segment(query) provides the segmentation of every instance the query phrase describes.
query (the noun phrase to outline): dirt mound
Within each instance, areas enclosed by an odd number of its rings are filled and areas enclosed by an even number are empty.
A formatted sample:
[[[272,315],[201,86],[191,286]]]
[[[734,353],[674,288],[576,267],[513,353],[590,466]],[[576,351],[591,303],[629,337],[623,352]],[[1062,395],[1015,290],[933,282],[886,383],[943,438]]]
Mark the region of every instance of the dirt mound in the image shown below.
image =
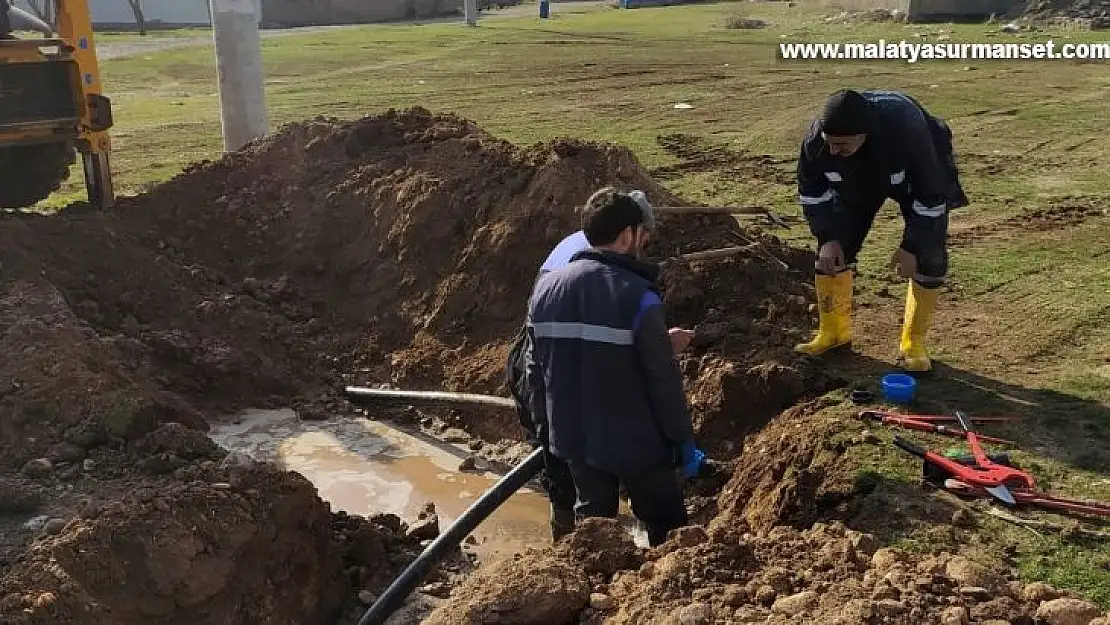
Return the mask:
[[[651,556],[639,571],[619,574],[607,587],[617,609],[608,615],[605,623],[735,622],[894,623],[961,622],[995,619],[1028,623],[1039,607],[1039,602],[1026,600],[1023,587],[963,557],[946,554],[924,556],[891,549],[876,550],[877,542],[869,535],[849,530],[839,523],[801,531],[782,526],[765,533],[741,534],[737,528],[708,535],[702,543]]]
[[[114,436],[137,437],[165,419],[205,428],[199,412],[295,404],[305,417],[341,411],[335,396],[340,379],[411,387],[500,393],[507,344],[520,322],[535,271],[552,245],[577,227],[576,207],[602,185],[642,188],[660,205],[679,202],[651,179],[627,150],[565,139],[521,149],[490,136],[462,118],[414,109],[348,122],[321,120],[292,125],[236,154],[199,165],[106,215],[74,208],[52,217],[10,217],[0,221],[7,289],[0,303],[5,345],[21,357],[3,364],[3,378],[21,386],[0,400],[15,417],[4,421],[0,444],[15,448],[4,456],[18,463],[42,455],[73,426],[88,421]],[[725,418],[716,394],[743,393],[755,424],[811,389],[819,388],[784,349],[808,323],[811,294],[802,277],[809,261],[771,237],[747,231],[726,215],[666,218],[651,253],[656,258],[745,242],[751,249],[727,260],[670,263],[662,279],[675,323],[702,323],[700,342],[689,355],[713,375],[696,383],[699,423]],[[518,437],[513,416],[500,410],[453,414],[454,424],[491,441]],[[751,425],[741,424],[707,435],[744,434]],[[46,435],[21,429],[27,420],[46,425]],[[65,349],[78,357],[59,358]]]
[[[783,523],[803,528],[821,519],[856,492],[850,476],[844,474],[843,453],[849,443],[842,435],[844,424],[837,419],[813,418],[816,406],[811,404],[801,404],[779,416],[750,442],[719,499],[721,514],[713,521],[714,526],[726,527],[740,521],[755,529],[766,529]]]
[[[40,540],[0,579],[0,620],[6,623],[116,623],[287,623],[332,623],[359,589],[381,590],[418,547],[395,518],[359,519],[333,514],[305,478],[218,449],[204,435],[174,423],[161,427],[132,448],[140,453],[127,459],[178,459],[178,465],[164,465],[152,472],[164,475],[139,481],[122,496],[84,502],[79,514]]]
[[[785,525],[754,533],[742,524],[707,532],[693,526],[676,532],[667,543],[645,553],[645,561],[638,566],[625,568],[582,589],[582,572],[571,555],[559,547],[536,551],[484,570],[439,609],[432,622],[458,624],[536,622],[514,607],[538,588],[550,589],[559,602],[543,602],[544,622],[568,622],[622,624],[796,623],[959,623],[997,621],[1032,624],[1034,617],[1060,619],[1065,612],[1090,619],[1101,614],[1099,608],[1070,594],[1039,583],[1026,585],[961,556],[949,553],[917,554],[889,548],[879,549],[876,538],[834,523],[818,524],[803,532]]]
[[[427,625],[466,625],[482,623],[511,623],[523,625],[542,625],[568,622],[567,615],[573,615],[587,605],[590,597],[590,584],[584,572],[575,562],[533,549],[478,571],[461,585],[447,605],[439,608],[423,622]]]
[[[213,404],[271,404],[336,386],[339,375],[362,370],[370,380],[422,387],[498,390],[504,343],[519,322],[531,280],[547,249],[577,226],[573,208],[604,183],[640,187],[662,201],[671,197],[646,177],[627,151],[564,140],[521,150],[484,133],[465,120],[416,109],[348,123],[319,120],[289,127],[243,152],[196,167],[145,195],[124,201],[113,215],[68,213],[46,219],[11,220],[11,253],[23,254],[26,268],[42,262],[60,312],[77,317],[102,336],[118,337],[131,352],[128,365],[139,361],[158,371],[157,388]],[[491,436],[512,426],[509,420],[489,427]],[[147,382],[141,375],[132,377],[130,387]]]

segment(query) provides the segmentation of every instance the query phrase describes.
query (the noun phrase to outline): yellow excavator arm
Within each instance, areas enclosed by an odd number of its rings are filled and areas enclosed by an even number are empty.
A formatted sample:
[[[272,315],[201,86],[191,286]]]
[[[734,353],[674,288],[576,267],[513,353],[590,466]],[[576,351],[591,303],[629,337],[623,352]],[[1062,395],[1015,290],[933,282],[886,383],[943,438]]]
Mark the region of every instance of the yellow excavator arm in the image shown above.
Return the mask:
[[[102,208],[112,207],[115,201],[110,164],[111,141],[108,132],[113,124],[110,102],[103,92],[88,0],[55,0],[56,27],[52,28],[37,18],[11,5],[9,0],[0,0],[0,207],[20,208],[32,205],[55,192],[68,177],[76,152],[81,154],[89,203]],[[47,38],[15,36],[17,30],[37,31]]]
[[[107,131],[113,124],[110,101],[104,96],[94,38],[92,19],[87,0],[58,0],[58,36],[73,46],[72,54],[77,63],[80,76],[83,107],[78,131],[79,138],[77,146],[84,156],[84,171],[90,202],[104,208],[114,205],[114,196],[109,159],[111,148],[110,136]]]

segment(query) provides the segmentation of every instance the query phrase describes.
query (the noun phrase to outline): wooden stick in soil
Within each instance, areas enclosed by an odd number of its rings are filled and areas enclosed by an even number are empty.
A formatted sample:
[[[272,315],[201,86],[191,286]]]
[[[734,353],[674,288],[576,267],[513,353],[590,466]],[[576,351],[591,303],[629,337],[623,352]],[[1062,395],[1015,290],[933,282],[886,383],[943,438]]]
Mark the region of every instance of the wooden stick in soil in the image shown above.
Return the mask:
[[[769,259],[773,261],[785,270],[790,270],[791,266],[772,253],[758,240],[754,241],[735,231],[730,231],[730,234],[741,241],[750,245],[757,246],[760,251]]]
[[[967,503],[955,494],[947,490],[938,488],[935,492],[937,498],[944,500],[951,504],[956,508],[970,514],[984,514],[984,512],[976,507]],[[1043,540],[1044,537],[1032,527],[1018,523],[1018,525]],[[1018,517],[998,517],[1013,522]],[[988,507],[985,513],[992,514],[994,509]]]
[[[759,244],[750,244],[743,246],[735,246],[689,253],[676,256],[675,259],[681,261],[697,261],[718,259],[731,257],[747,251],[751,251],[757,248]]]
[[[709,206],[705,207],[693,206],[660,206],[654,208],[654,212],[659,214],[766,214],[770,212],[768,208],[760,206]]]
[[[1045,529],[1060,532],[1074,532],[1081,535],[1095,538],[1106,539],[1110,538],[1110,532],[1106,532],[1091,530],[1080,527],[1070,528],[1066,526],[1049,522],[1022,518],[994,508],[987,508],[987,514],[1008,522],[1021,526],[1029,528]]]
[[[761,215],[767,217],[774,225],[784,228],[790,227],[786,220],[766,207],[760,206],[710,206],[706,207],[690,206],[663,206],[654,208],[657,214],[714,214],[737,215]]]

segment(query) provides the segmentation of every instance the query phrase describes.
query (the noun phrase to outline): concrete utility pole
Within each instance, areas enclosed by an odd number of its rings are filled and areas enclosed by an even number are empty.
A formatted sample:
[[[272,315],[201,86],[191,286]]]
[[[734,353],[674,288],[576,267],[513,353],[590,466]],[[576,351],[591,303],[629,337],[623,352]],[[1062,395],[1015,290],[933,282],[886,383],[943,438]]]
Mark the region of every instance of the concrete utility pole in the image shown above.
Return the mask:
[[[477,24],[478,15],[477,0],[464,0],[464,11],[466,24],[470,26],[476,26]]]
[[[268,133],[268,121],[263,76],[259,27],[260,17],[260,3],[256,0],[210,0],[210,4],[218,77],[224,152],[236,151],[250,141]]]

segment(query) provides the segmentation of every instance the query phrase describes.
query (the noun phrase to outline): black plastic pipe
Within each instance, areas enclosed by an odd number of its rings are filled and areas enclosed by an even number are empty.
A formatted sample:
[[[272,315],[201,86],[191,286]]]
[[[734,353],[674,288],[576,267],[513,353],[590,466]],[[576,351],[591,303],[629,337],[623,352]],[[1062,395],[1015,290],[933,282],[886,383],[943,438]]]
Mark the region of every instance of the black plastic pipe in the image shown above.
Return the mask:
[[[536,449],[463,512],[458,519],[434,540],[394,581],[359,620],[358,625],[382,625],[401,605],[426,575],[431,567],[450,549],[454,548],[484,520],[525,484],[538,475],[543,465],[542,449]]]

